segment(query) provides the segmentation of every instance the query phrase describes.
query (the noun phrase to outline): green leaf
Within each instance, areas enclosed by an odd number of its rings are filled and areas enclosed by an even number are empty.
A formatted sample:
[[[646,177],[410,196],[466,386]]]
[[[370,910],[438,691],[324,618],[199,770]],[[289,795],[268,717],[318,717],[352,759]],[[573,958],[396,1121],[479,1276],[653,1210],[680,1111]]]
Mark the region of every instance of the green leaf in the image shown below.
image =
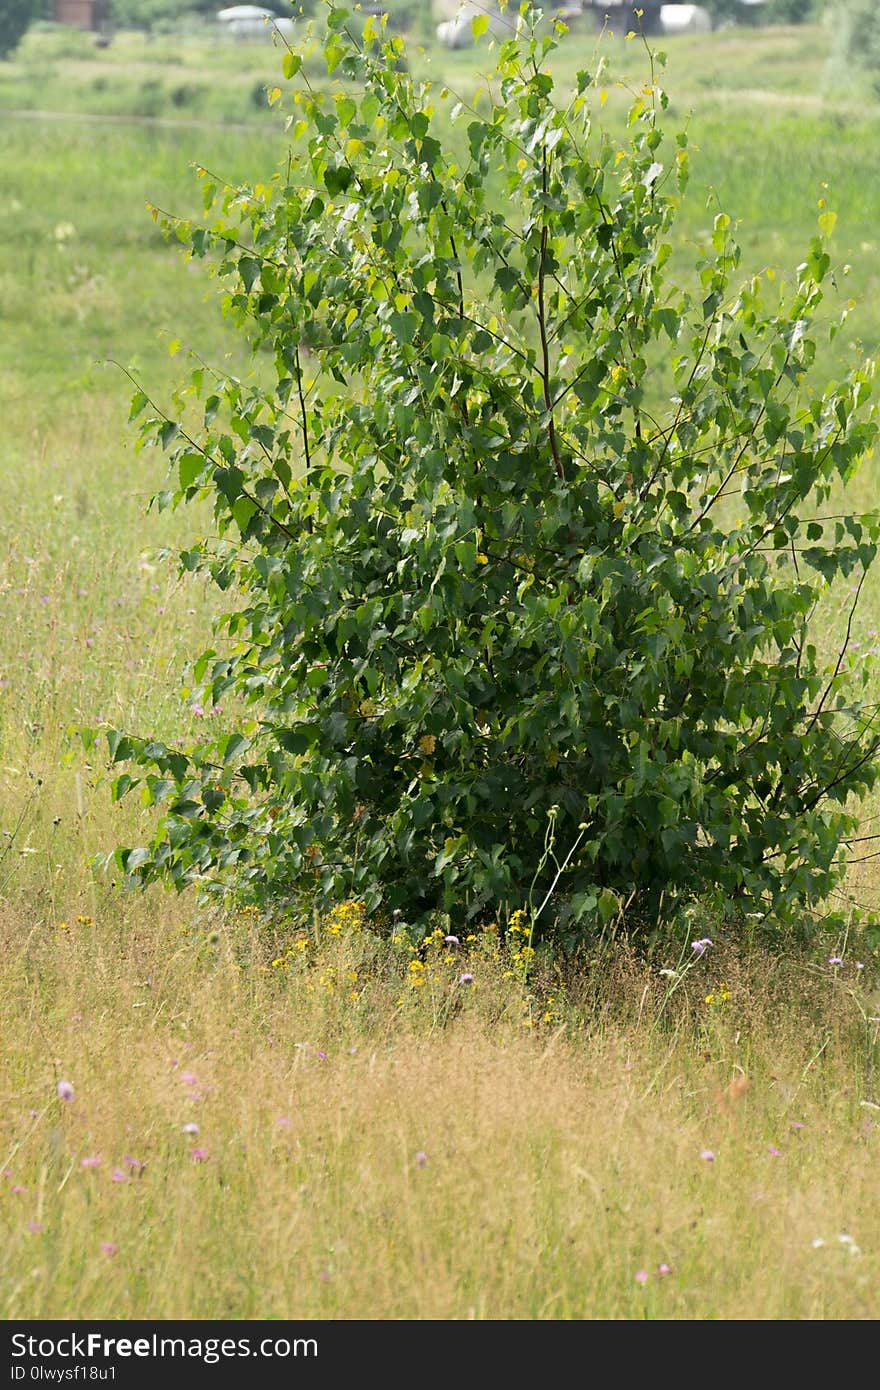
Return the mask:
[[[831,210],[822,213],[818,218],[818,224],[822,234],[826,239],[830,239],[834,231],[837,220],[837,213]]]
[[[417,315],[411,312],[395,312],[390,315],[389,324],[397,340],[404,344],[411,344],[419,325],[419,321]]]
[[[243,536],[246,533],[253,517],[259,513],[259,508],[256,503],[249,498],[240,496],[232,506],[232,515]]]
[[[229,762],[234,758],[247,751],[251,746],[250,740],[243,735],[239,734],[230,734],[222,745],[221,757],[224,762]]]
[[[135,420],[144,410],[150,404],[148,396],[141,390],[137,390],[132,397],[129,416],[130,421]]]
[[[242,255],[238,262],[238,270],[247,292],[251,291],[254,285],[259,278],[261,270],[261,262],[252,256]]]
[[[181,490],[187,490],[206,469],[206,461],[200,453],[188,452],[180,456],[178,460],[178,473]]]

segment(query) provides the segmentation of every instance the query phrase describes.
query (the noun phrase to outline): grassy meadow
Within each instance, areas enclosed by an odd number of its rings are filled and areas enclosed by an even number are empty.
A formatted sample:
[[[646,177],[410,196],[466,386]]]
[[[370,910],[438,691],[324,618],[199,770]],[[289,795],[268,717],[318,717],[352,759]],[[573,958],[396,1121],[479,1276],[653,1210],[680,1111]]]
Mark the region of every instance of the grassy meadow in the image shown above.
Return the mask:
[[[521,932],[489,923],[457,947],[434,938],[422,952],[378,939],[351,904],[284,934],[269,932],[252,913],[224,913],[153,890],[134,898],[90,865],[95,853],[145,840],[148,821],[133,797],[111,805],[107,768],[84,758],[76,729],[102,723],[182,739],[201,717],[180,695],[187,659],[207,646],[216,599],[162,558],[210,517],[147,510],[164,477],[161,456],[133,451],[128,368],[165,401],[182,371],[172,340],[226,371],[250,371],[248,354],[220,315],[216,284],[161,238],[146,202],[186,215],[200,208],[193,161],[238,181],[266,180],[285,154],[283,120],[264,98],[281,73],[271,43],[223,44],[204,35],[118,37],[102,51],[85,34],[34,32],[0,72],[0,933],[0,1317],[15,1318],[633,1319],[875,1319],[880,1311],[880,959],[846,921],[850,901],[880,909],[880,861],[865,857],[834,904],[844,924],[782,960],[697,914],[682,924],[680,951],[644,962],[629,952],[622,929],[574,963],[528,958]],[[719,205],[738,221],[745,270],[796,267],[814,231],[820,197],[838,212],[829,319],[851,298],[858,305],[816,369],[819,377],[841,371],[856,352],[880,353],[880,104],[864,101],[828,67],[829,34],[818,28],[726,32],[667,41],[671,128],[688,120],[695,174],[676,232],[682,264],[707,234]],[[429,49],[410,62],[471,99],[478,88],[479,54]],[[880,571],[868,582],[853,630],[855,664],[877,645]],[[571,33],[554,67],[560,85],[594,60],[595,35]],[[847,498],[855,511],[875,507],[880,459],[867,459]],[[645,79],[639,48],[608,40],[613,68],[630,83]],[[816,637],[830,645],[849,596],[831,601]],[[865,835],[875,830],[880,802],[864,806]],[[607,119],[620,120],[622,99],[610,86]],[[688,943],[706,936],[715,944],[699,956]]]

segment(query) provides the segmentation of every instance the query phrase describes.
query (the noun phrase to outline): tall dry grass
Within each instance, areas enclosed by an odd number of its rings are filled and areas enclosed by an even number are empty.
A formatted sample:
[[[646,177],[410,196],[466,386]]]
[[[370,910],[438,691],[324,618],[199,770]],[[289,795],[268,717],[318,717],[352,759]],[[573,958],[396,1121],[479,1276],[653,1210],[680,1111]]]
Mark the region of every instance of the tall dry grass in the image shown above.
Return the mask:
[[[3,1315],[8,1318],[630,1319],[868,1319],[876,1317],[880,1270],[878,1027],[860,971],[781,962],[719,943],[669,993],[669,979],[620,948],[572,978],[552,980],[552,1009],[523,1010],[524,989],[501,952],[438,953],[433,984],[414,985],[409,956],[356,925],[297,954],[286,971],[246,916],[188,926],[167,901],[151,899],[91,921],[29,927],[8,910],[1,921],[5,984],[0,1020],[7,1058],[0,1111]],[[59,1099],[57,1082],[70,1082],[75,1098]]]

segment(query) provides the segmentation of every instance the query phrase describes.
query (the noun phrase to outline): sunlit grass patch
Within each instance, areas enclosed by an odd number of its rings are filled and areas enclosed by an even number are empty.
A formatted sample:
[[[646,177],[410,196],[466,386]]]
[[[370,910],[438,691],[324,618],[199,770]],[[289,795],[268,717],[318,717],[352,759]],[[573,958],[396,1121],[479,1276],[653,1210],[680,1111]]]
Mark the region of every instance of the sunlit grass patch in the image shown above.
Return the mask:
[[[878,1044],[853,1003],[857,972],[808,962],[771,963],[726,947],[707,953],[668,1009],[665,980],[622,948],[578,973],[558,1021],[524,1030],[512,985],[506,999],[499,966],[478,942],[458,951],[441,988],[457,1003],[440,1018],[430,987],[408,984],[410,954],[387,940],[364,943],[369,926],[310,938],[309,964],[279,972],[247,917],[186,929],[156,900],[118,916],[44,927],[23,938],[15,917],[3,916],[7,984],[0,1021],[9,1045],[3,1101],[0,1203],[8,1236],[2,1254],[6,1317],[296,1317],[369,1318],[870,1317],[878,1272],[877,1111],[868,1086]],[[722,978],[730,994],[722,1012],[705,1005],[705,991]],[[350,1001],[352,969],[371,1004]]]

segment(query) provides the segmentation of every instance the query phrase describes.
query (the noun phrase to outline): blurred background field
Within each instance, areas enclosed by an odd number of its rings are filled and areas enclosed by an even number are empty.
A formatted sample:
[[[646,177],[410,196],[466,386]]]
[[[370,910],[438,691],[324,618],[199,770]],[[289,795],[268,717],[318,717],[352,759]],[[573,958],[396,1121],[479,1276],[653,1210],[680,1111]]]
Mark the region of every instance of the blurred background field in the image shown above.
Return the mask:
[[[133,452],[127,367],[166,401],[189,348],[228,372],[251,371],[247,353],[219,312],[217,285],[161,238],[146,202],[189,217],[201,208],[194,162],[235,181],[266,181],[285,156],[284,114],[266,100],[281,71],[272,42],[224,43],[202,25],[167,33],[117,32],[106,49],[81,32],[37,26],[0,70],[0,744],[0,936],[3,941],[0,1208],[3,1317],[876,1318],[880,1273],[878,960],[845,930],[783,963],[728,938],[722,923],[684,923],[681,957],[640,963],[616,940],[567,967],[545,962],[527,979],[504,930],[425,957],[376,940],[358,915],[278,941],[247,916],[213,914],[155,891],[131,899],[89,866],[93,854],[147,834],[135,799],[113,806],[102,760],[84,760],[76,729],[105,722],[178,739],[213,714],[180,698],[186,660],[207,645],[215,596],[185,581],[162,555],[211,518],[146,510],[163,481],[160,456]],[[769,266],[791,272],[815,231],[820,198],[837,212],[829,321],[852,298],[856,308],[817,366],[818,379],[840,373],[857,354],[880,351],[880,103],[859,79],[842,83],[831,61],[832,32],[820,25],[725,30],[667,40],[668,131],[688,121],[694,176],[675,233],[683,266],[721,207],[737,222],[746,272]],[[605,52],[611,64],[607,120],[623,119],[616,81],[643,82],[646,58],[639,44],[572,31],[553,62],[560,88]],[[484,52],[441,50],[423,26],[410,68],[473,100]],[[880,588],[874,576],[855,620],[855,662],[877,645]],[[876,860],[854,865],[848,889],[857,902],[880,909]],[[853,511],[876,506],[878,459],[867,459],[848,497]],[[690,936],[716,941],[704,958],[690,958]],[[865,834],[874,829],[879,807],[865,806]],[[58,1099],[58,1081],[71,1082],[74,1100]]]

